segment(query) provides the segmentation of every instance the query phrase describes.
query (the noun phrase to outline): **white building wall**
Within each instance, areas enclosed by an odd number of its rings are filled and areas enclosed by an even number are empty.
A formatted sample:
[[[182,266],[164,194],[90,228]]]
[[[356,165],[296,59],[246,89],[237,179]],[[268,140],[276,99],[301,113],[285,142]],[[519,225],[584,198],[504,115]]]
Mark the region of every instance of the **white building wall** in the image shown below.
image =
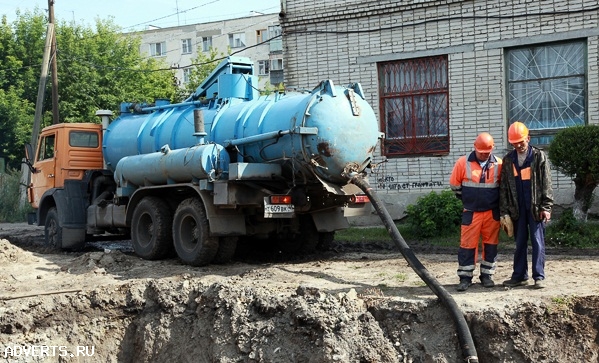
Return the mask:
[[[507,142],[506,81],[503,49],[516,46],[547,43],[560,40],[586,39],[588,48],[587,121],[591,124],[599,124],[599,14],[597,0],[526,0],[514,1],[474,0],[469,1],[447,0],[441,1],[425,0],[399,1],[387,0],[345,1],[285,0],[283,8],[285,13],[281,20],[286,66],[287,85],[302,88],[314,87],[321,79],[332,79],[335,83],[344,84],[357,81],[361,83],[373,108],[379,113],[377,62],[448,54],[449,65],[450,151],[448,155],[389,158],[375,168],[370,177],[371,184],[386,202],[390,213],[396,219],[403,217],[406,205],[414,203],[419,196],[449,188],[448,181],[455,159],[471,151],[473,142],[479,132],[488,131],[494,136],[497,155],[501,157],[511,148]],[[556,205],[567,208],[573,201],[574,187],[571,179],[553,170]],[[375,217],[357,222],[366,224],[377,223],[378,219]],[[599,213],[597,197],[592,212]],[[385,159],[378,154],[375,162]]]
[[[152,29],[137,33],[142,39],[140,52],[150,58],[150,44],[155,43],[166,42],[166,54],[155,58],[162,60],[165,66],[177,68],[176,75],[179,81],[183,83],[183,69],[191,65],[194,59],[198,56],[198,52],[202,52],[202,38],[212,36],[212,45],[217,51],[219,55],[225,56],[229,54],[229,50],[237,56],[249,57],[254,63],[254,72],[258,75],[258,62],[262,60],[269,60],[270,52],[269,42],[257,46],[256,30],[268,30],[269,26],[278,25],[278,14],[272,14],[258,15],[234,19],[175,27]],[[229,48],[229,34],[245,33],[245,47],[235,48]],[[192,54],[182,54],[182,39],[192,39]],[[259,86],[263,89],[269,80],[269,76],[259,76]]]

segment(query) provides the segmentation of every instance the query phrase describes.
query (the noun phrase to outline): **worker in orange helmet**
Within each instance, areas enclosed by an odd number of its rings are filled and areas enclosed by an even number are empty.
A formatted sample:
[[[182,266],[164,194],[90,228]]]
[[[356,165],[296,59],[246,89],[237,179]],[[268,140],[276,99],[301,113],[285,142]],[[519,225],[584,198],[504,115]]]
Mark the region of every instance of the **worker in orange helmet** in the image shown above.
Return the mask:
[[[482,260],[480,264],[480,281],[483,286],[489,288],[495,285],[492,277],[495,273],[499,232],[499,181],[502,165],[502,159],[495,156],[492,152],[495,146],[493,137],[487,131],[478,135],[474,143],[474,151],[458,159],[454,166],[450,179],[450,186],[455,195],[462,200],[463,206],[460,245],[458,252],[458,267],[457,274],[460,280],[457,291],[465,291],[471,286],[475,268],[477,263],[479,241],[482,236]]]
[[[503,282],[504,286],[511,287],[527,285],[529,276],[527,256],[529,236],[532,244],[532,277],[535,282],[534,288],[545,288],[545,242],[544,238],[546,221],[550,220],[553,203],[553,194],[550,169],[545,153],[541,150],[530,145],[530,137],[528,128],[522,122],[515,122],[508,128],[508,141],[515,148],[504,156],[504,167],[501,175],[500,192],[500,210],[502,223],[506,220],[513,224],[514,231],[515,245],[513,272],[510,279]]]

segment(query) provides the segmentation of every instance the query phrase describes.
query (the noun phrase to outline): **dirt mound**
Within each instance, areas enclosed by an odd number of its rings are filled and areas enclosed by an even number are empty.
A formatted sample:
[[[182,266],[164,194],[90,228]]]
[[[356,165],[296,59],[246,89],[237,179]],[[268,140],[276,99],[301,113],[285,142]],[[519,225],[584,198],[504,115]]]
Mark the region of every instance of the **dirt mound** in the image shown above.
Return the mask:
[[[0,240],[0,359],[9,362],[54,361],[63,362],[458,362],[464,361],[455,326],[446,308],[400,256],[387,250],[337,246],[345,251],[333,252],[286,261],[235,262],[198,268],[183,265],[176,260],[146,261],[109,244],[79,253],[50,253],[39,246],[38,236],[33,233],[13,244]],[[599,362],[599,292],[594,281],[599,277],[599,261],[589,256],[548,257],[548,288],[539,291],[527,287],[508,289],[498,286],[487,290],[477,283],[464,293],[455,293],[456,255],[434,254],[419,256],[425,266],[453,296],[465,315],[481,362]],[[509,255],[501,255],[496,281],[509,277],[511,264]]]
[[[24,250],[15,246],[5,239],[0,239],[0,263],[18,263],[29,262],[35,259],[35,258],[31,253]]]

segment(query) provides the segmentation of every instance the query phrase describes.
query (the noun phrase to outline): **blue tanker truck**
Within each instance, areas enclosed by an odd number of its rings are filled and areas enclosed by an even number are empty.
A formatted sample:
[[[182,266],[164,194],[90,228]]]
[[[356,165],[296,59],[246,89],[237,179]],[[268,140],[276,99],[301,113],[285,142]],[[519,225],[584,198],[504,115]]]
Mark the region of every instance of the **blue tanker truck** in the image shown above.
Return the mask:
[[[335,231],[349,227],[347,217],[371,213],[371,205],[362,192],[348,181],[348,176],[363,173],[370,166],[380,134],[376,117],[359,84],[343,87],[335,86],[332,81],[323,81],[310,92],[280,92],[260,97],[251,60],[243,57],[227,57],[184,102],[175,104],[159,99],[153,104],[122,103],[118,117],[111,121],[112,111],[98,111],[102,124],[54,124],[41,131],[36,150],[29,146],[25,149],[32,174],[28,192],[29,201],[36,210],[29,220],[45,227],[45,242],[55,248],[80,249],[91,236],[107,234],[129,234],[135,253],[144,259],[160,259],[175,253],[184,263],[196,266],[226,262],[232,258],[238,245],[258,239],[275,240],[280,250],[291,253],[311,252],[321,243],[332,241]]]

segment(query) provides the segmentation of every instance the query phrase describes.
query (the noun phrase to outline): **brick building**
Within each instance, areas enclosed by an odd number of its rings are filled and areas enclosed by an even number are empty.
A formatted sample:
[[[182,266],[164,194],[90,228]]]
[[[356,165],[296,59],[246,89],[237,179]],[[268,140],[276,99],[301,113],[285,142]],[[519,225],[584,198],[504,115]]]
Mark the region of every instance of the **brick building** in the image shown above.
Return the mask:
[[[427,0],[397,1],[385,0],[347,1],[283,0],[280,20],[284,36],[283,43],[286,65],[286,86],[308,88],[325,78],[340,84],[360,81],[378,115],[385,138],[378,152],[376,162],[387,161],[375,167],[369,181],[386,202],[392,217],[402,218],[406,206],[424,194],[449,188],[448,179],[456,159],[470,151],[477,133],[488,131],[494,136],[497,155],[502,156],[511,148],[507,141],[507,130],[512,121],[524,121],[531,129],[531,144],[542,147],[546,146],[558,130],[574,125],[599,124],[599,4],[597,0],[527,0],[513,1],[469,0]],[[571,179],[553,170],[556,205],[567,207],[573,203],[574,187]],[[597,197],[592,213],[599,212]]]

